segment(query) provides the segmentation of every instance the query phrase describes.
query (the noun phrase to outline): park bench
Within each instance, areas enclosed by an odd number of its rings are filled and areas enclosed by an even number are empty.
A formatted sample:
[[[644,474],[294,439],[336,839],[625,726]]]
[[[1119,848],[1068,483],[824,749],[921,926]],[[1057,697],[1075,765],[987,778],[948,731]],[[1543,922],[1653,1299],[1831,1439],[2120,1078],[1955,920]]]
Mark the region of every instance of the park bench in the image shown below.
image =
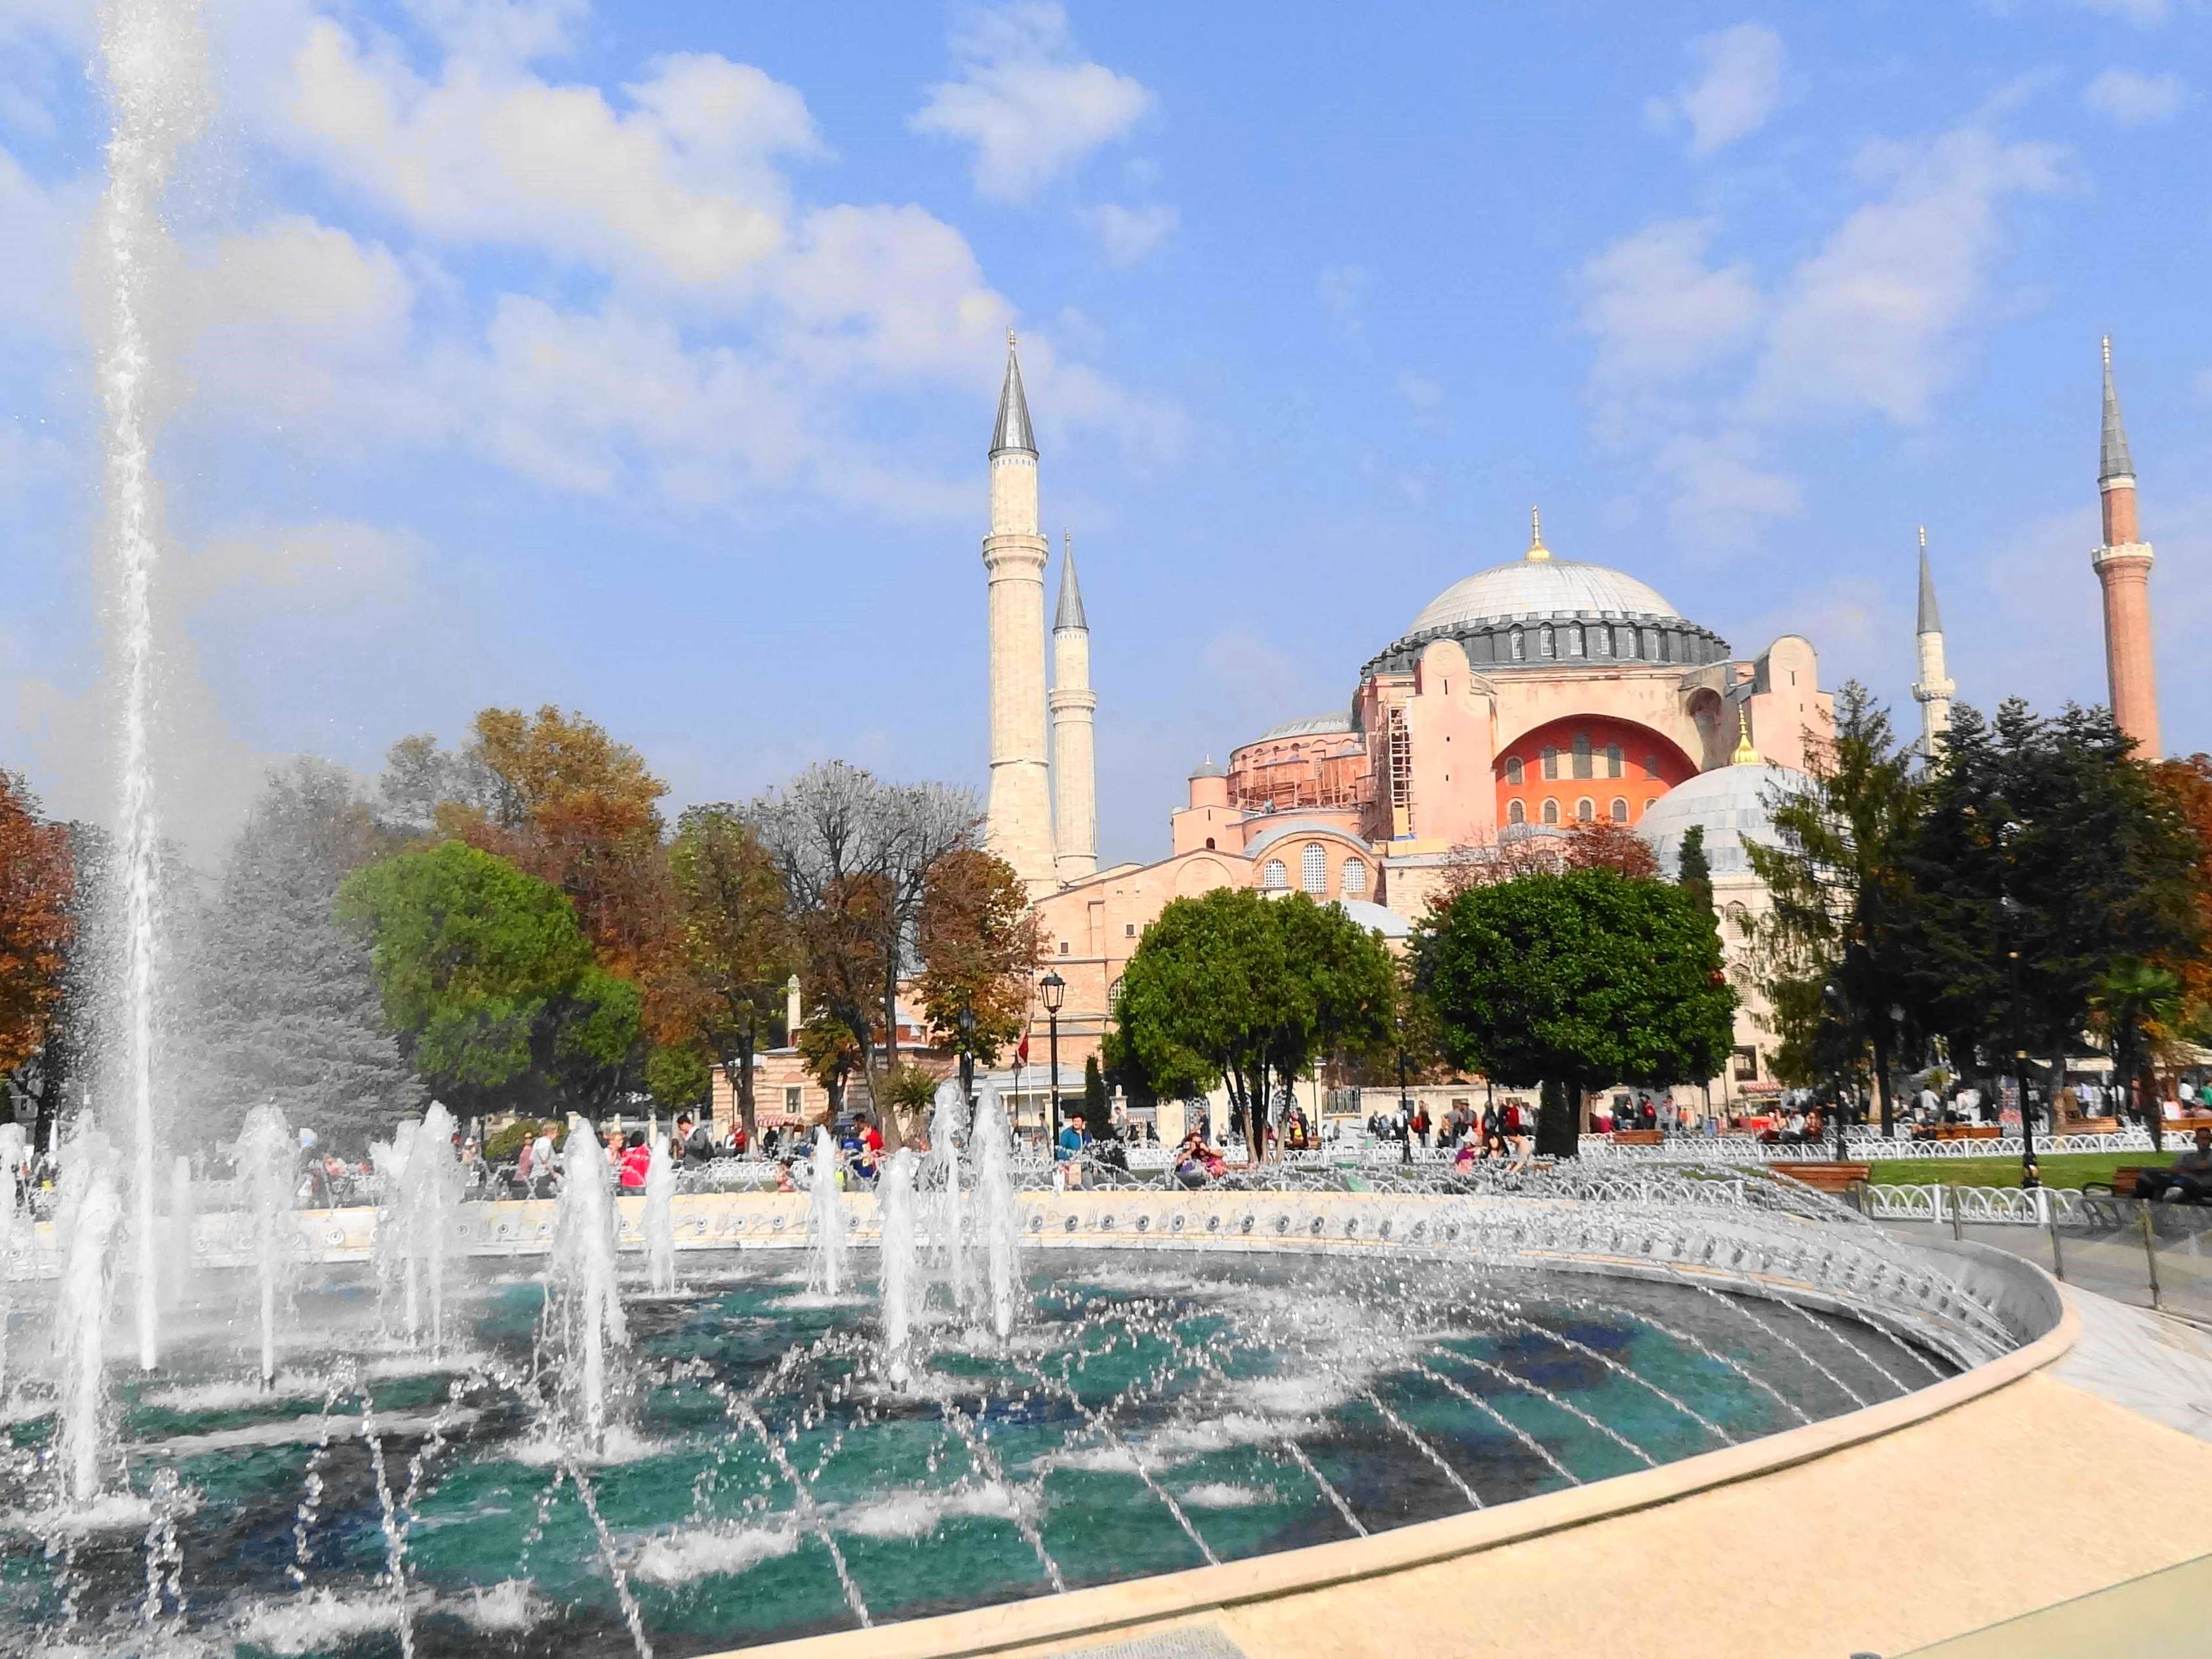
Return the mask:
[[[1767,1168],[1823,1193],[1840,1194],[1869,1180],[1871,1165],[1863,1163],[1808,1162],[1804,1163],[1772,1163]]]
[[[1999,1125],[1944,1124],[1934,1127],[1930,1138],[1938,1141],[1976,1141],[2000,1139],[2003,1132]]]
[[[1664,1144],[1664,1132],[1659,1129],[1626,1128],[1612,1131],[1612,1142],[1617,1146],[1652,1146]]]

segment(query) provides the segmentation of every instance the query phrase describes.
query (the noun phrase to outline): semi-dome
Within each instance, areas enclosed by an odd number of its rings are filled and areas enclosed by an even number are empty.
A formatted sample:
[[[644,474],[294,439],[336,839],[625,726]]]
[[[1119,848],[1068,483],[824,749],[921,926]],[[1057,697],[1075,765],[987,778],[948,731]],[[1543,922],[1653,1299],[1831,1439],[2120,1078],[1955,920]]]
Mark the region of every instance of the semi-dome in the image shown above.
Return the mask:
[[[1714,769],[1690,778],[1650,805],[1636,828],[1652,849],[1662,873],[1671,879],[1677,872],[1682,839],[1692,824],[1704,825],[1705,854],[1714,878],[1754,875],[1745,847],[1747,839],[1772,847],[1777,842],[1770,802],[1804,787],[1805,774],[1763,763],[1746,763]]]
[[[1680,620],[1680,614],[1656,589],[1622,571],[1598,564],[1554,558],[1539,561],[1522,558],[1476,573],[1451,585],[1430,601],[1414,618],[1408,633],[1423,634],[1486,620],[1523,620],[1564,616]]]
[[[1333,714],[1296,720],[1281,723],[1267,730],[1255,742],[1264,742],[1298,737],[1347,733],[1354,730],[1352,720],[1346,714]]]

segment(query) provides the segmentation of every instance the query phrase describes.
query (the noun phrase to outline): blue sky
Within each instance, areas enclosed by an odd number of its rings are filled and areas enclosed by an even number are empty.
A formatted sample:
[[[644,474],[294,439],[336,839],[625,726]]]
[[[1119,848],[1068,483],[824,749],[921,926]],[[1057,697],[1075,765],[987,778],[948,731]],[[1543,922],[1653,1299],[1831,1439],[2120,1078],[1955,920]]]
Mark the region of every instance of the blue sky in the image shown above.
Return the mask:
[[[453,738],[483,703],[574,705],[644,750],[684,802],[744,795],[823,756],[981,785],[983,462],[1006,326],[1022,330],[1050,530],[1074,532],[1094,634],[1103,853],[1155,856],[1188,769],[1278,720],[1344,707],[1358,668],[1448,582],[1520,551],[1532,501],[1559,553],[1623,566],[1749,653],[1786,629],[1814,639],[1829,684],[1861,677],[1911,720],[1914,526],[1927,523],[1961,696],[2103,699],[2094,545],[2098,334],[2112,331],[2151,539],[2168,747],[2212,748],[2212,326],[2202,302],[2211,234],[2212,9],[2189,0],[2017,0],[1986,4],[1436,6],[1358,23],[1340,6],[611,4],[571,0],[205,0],[212,118],[176,185],[167,322],[172,822],[204,854],[269,760],[305,750],[372,770],[392,738],[421,729]],[[60,811],[104,811],[97,434],[74,264],[100,178],[93,38],[77,0],[0,0],[0,218],[13,254],[0,273],[0,763],[27,771]]]

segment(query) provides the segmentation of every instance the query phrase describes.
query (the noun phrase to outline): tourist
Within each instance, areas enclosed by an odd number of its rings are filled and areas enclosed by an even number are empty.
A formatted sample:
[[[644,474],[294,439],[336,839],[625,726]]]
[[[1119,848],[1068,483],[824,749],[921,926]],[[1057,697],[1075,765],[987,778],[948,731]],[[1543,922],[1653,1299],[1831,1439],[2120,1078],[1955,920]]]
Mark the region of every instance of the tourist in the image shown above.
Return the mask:
[[[559,1174],[551,1122],[539,1123],[531,1144],[531,1184],[529,1195],[533,1198],[549,1197],[558,1188]]]
[[[792,1164],[789,1159],[777,1159],[772,1164],[775,1191],[780,1194],[794,1194],[799,1189],[793,1176]]]
[[[629,1134],[618,1158],[619,1182],[623,1191],[641,1193],[646,1186],[651,1161],[651,1154],[643,1130],[632,1130]]]
[[[1454,1169],[1456,1173],[1465,1173],[1472,1170],[1477,1161],[1477,1151],[1472,1140],[1459,1145],[1454,1157]]]
[[[1413,1135],[1417,1139],[1423,1149],[1426,1150],[1430,1145],[1431,1121],[1425,1104],[1416,1107],[1410,1126]]]
[[[2169,1170],[2144,1171],[2136,1177],[2136,1195],[2142,1200],[2199,1204],[2212,1200],[2212,1127],[2200,1127],[2195,1132],[2193,1150],[2180,1152]]]
[[[690,1133],[684,1153],[688,1160],[703,1165],[713,1161],[715,1155],[715,1142],[710,1114],[702,1117]]]

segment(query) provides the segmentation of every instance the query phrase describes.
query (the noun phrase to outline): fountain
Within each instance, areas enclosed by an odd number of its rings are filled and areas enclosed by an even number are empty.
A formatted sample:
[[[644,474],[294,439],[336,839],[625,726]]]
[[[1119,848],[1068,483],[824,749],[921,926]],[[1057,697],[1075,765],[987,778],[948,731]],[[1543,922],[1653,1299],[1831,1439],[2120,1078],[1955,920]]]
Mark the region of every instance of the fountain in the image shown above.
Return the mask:
[[[594,1453],[604,1447],[609,1422],[609,1347],[628,1346],[629,1337],[617,1277],[617,1240],[619,1226],[612,1194],[612,1172],[596,1131],[581,1117],[571,1117],[563,1148],[563,1180],[556,1206],[550,1310],[556,1316],[565,1349],[560,1395],[568,1406],[568,1435]]]
[[[642,1231],[646,1250],[648,1286],[653,1295],[672,1296],[676,1291],[675,1243],[672,1206],[677,1176],[666,1139],[656,1133],[653,1139],[643,1203]]]
[[[983,1242],[991,1328],[1002,1341],[1010,1336],[1015,1322],[1021,1223],[1012,1174],[1012,1131],[997,1091],[987,1085],[980,1093],[975,1121],[976,1224]]]
[[[56,1229],[62,1249],[56,1296],[53,1344],[58,1376],[56,1463],[61,1500],[70,1508],[82,1511],[100,1496],[107,1435],[103,1422],[107,1398],[104,1358],[105,1327],[112,1283],[112,1248],[123,1216],[110,1143],[87,1114],[82,1116],[64,1148]]]
[[[879,1193],[880,1218],[879,1270],[883,1344],[886,1369],[895,1382],[902,1384],[908,1377],[907,1350],[912,1331],[916,1276],[915,1189],[916,1159],[911,1151],[902,1147],[888,1159]]]
[[[811,1156],[809,1182],[809,1231],[812,1253],[810,1267],[810,1284],[832,1298],[841,1294],[847,1279],[847,1223],[841,1188],[841,1176],[837,1150],[827,1128],[817,1127]]]
[[[453,1145],[454,1121],[446,1107],[433,1102],[418,1126],[403,1125],[393,1143],[389,1183],[393,1194],[390,1206],[393,1223],[385,1262],[388,1285],[395,1288],[399,1304],[398,1325],[410,1340],[428,1335],[433,1354],[442,1352],[445,1340],[446,1286],[464,1180]]]
[[[298,1149],[293,1131],[280,1108],[266,1103],[248,1112],[234,1151],[234,1163],[249,1231],[246,1247],[254,1261],[258,1295],[260,1379],[264,1389],[274,1385],[276,1371],[276,1326],[279,1302],[303,1242],[295,1214]]]
[[[961,1148],[968,1129],[968,1110],[957,1079],[949,1078],[940,1084],[935,1094],[930,1130],[930,1148],[924,1178],[935,1196],[931,1231],[935,1241],[940,1272],[956,1308],[966,1308],[973,1295],[966,1247],[967,1217],[964,1212],[961,1178]]]
[[[178,1153],[172,1163],[166,1221],[166,1250],[167,1257],[167,1299],[171,1305],[181,1303],[190,1294],[196,1245],[196,1210],[192,1165],[189,1154]]]

